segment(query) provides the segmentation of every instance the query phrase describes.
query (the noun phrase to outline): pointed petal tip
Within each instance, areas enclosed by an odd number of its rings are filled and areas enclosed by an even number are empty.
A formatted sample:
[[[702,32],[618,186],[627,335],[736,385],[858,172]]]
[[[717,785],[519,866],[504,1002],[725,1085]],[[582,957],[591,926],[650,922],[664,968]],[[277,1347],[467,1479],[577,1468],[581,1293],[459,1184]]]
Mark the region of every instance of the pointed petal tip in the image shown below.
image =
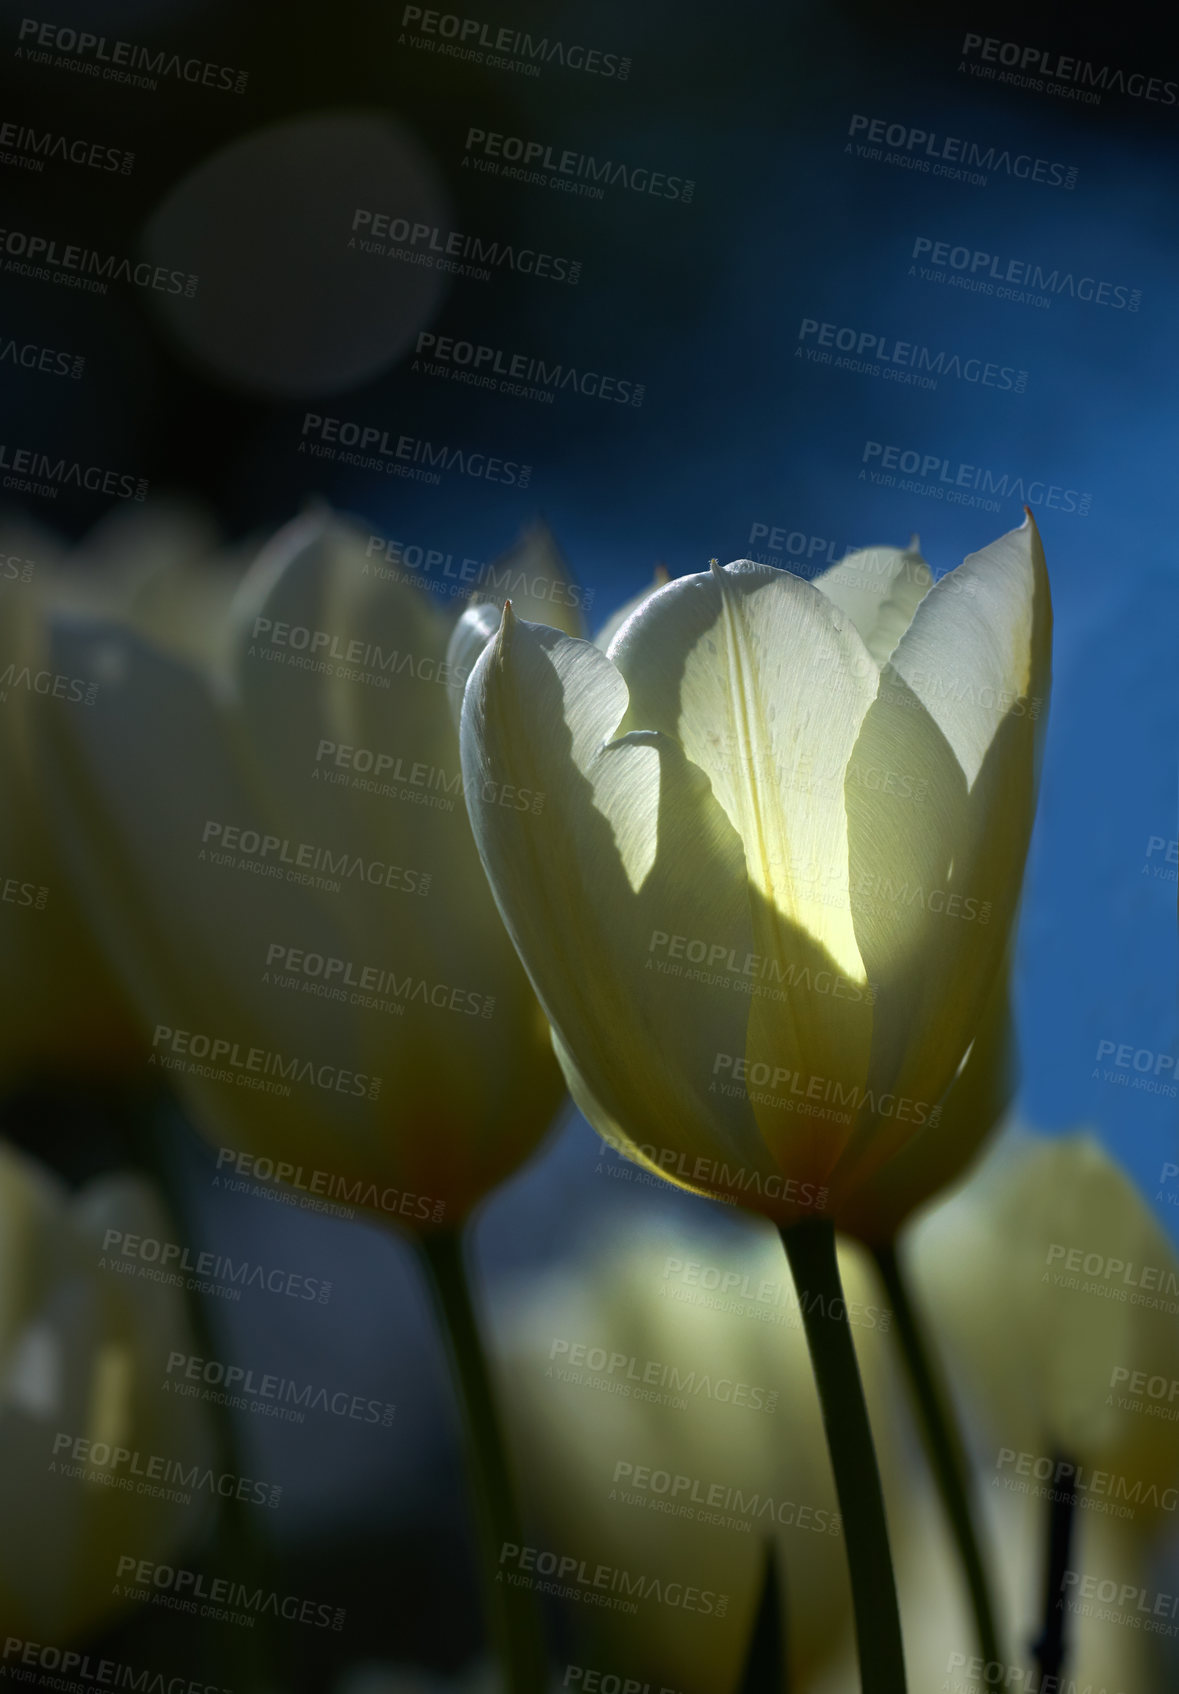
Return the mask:
[[[667,567],[661,561],[655,565],[653,579],[657,586],[664,586],[670,579],[670,573]]]
[[[521,621],[515,613],[510,599],[506,599],[494,640],[496,651],[501,659],[505,656]]]

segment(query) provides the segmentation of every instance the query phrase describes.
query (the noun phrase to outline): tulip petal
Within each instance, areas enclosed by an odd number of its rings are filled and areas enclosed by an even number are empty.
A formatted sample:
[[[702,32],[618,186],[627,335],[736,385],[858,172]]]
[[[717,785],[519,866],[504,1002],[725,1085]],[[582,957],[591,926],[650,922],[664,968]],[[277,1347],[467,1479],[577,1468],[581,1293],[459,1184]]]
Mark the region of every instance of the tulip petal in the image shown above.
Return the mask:
[[[749,998],[731,964],[753,951],[742,846],[701,774],[668,736],[645,734],[613,739],[627,706],[627,686],[596,646],[514,618],[508,610],[499,634],[481,656],[466,693],[462,728],[463,767],[472,825],[501,912],[554,1030],[554,1043],[583,1102],[597,1102],[597,1127],[613,1122],[639,1147],[676,1149],[701,1164],[700,1188],[709,1187],[720,1150],[767,1174],[774,1172],[743,1089],[722,1090],[716,1080],[744,1051]],[[544,793],[539,815],[521,815],[485,798],[504,782]],[[693,960],[711,960],[712,971],[693,969]]]
[[[992,992],[973,1041],[933,1118],[906,1139],[890,1159],[873,1170],[870,1184],[853,1189],[839,1204],[839,1226],[864,1242],[875,1244],[894,1242],[903,1226],[929,1199],[952,1186],[964,1173],[1011,1106],[1017,1085],[1016,1039],[1010,1001],[1008,959],[996,977]]]
[[[392,1040],[378,994],[361,1014],[370,1074],[383,1075],[392,1106],[369,1116],[419,1193],[478,1197],[516,1163],[555,1109],[562,1090],[544,1022],[485,883],[464,807],[457,732],[450,715],[446,650],[448,619],[414,583],[368,568],[363,541],[354,526],[314,513],[278,535],[244,581],[238,608],[237,709],[229,724],[239,732],[238,755],[283,831],[398,868],[417,880],[418,890],[389,910],[389,888],[357,882],[337,904],[341,953],[374,976],[412,986],[413,998],[401,1008]],[[290,639],[296,630],[313,631],[329,642],[323,663],[306,664]],[[266,651],[253,634],[259,620],[273,631],[287,626],[284,644]],[[466,1064],[454,1065],[458,1017]]]
[[[966,559],[924,598],[892,658],[895,671],[935,719],[972,787],[1001,722],[1011,710],[1032,717],[1046,696],[1050,667],[1051,616],[1049,584],[1039,534],[1029,512],[1023,524]]]
[[[814,785],[800,804],[784,803],[780,790],[816,759],[838,774],[846,768],[864,717],[877,691],[877,669],[850,619],[809,584],[787,572],[741,560],[730,566],[679,579],[654,594],[622,630],[609,654],[630,687],[631,703],[625,728],[656,728],[674,737],[709,778],[717,798],[744,842],[750,880],[780,916],[808,931],[849,978],[863,982],[864,973],[846,898],[828,901],[813,888],[816,866],[828,867],[845,894],[848,862],[847,825],[841,783]]]
[[[811,585],[787,572],[745,562],[669,583],[631,617],[610,650],[632,694],[625,727],[649,726],[675,737],[702,771],[745,845],[756,955],[767,978],[790,990],[778,999],[763,992],[751,1001],[745,1056],[756,1071],[755,1111],[764,1136],[789,1176],[822,1183],[847,1137],[853,1118],[839,1103],[857,1099],[868,1073],[872,1020],[865,968],[854,932],[848,889],[849,861],[843,774],[879,681],[879,672],[852,621]]]
[[[238,732],[234,754],[249,766],[252,780],[287,824],[305,829],[313,819],[318,827],[338,832],[341,819],[356,811],[354,792],[346,782],[331,783],[332,755],[318,757],[323,742],[388,751],[387,723],[438,722],[425,708],[445,694],[440,673],[446,638],[445,619],[414,586],[365,573],[366,561],[359,532],[324,511],[311,510],[279,531],[246,572],[231,610],[233,632],[229,692],[234,711],[226,716],[226,733]],[[383,734],[374,741],[372,719],[379,714]],[[412,750],[414,760],[426,757],[418,737]]]
[[[973,597],[939,583],[926,598],[881,677],[880,695],[867,715],[849,767],[846,789],[851,849],[851,901],[857,937],[876,995],[871,1088],[906,1102],[906,1119],[863,1117],[848,1151],[844,1176],[856,1165],[861,1181],[884,1162],[918,1123],[928,1122],[975,1036],[1004,961],[1018,901],[1035,806],[1042,715],[1033,718],[1023,695],[1030,685],[1041,698],[1047,697],[1047,581],[1035,531],[1026,527],[965,562]],[[951,700],[943,682],[960,676],[963,697]],[[932,649],[926,626],[935,623],[937,647]],[[993,702],[1006,699],[1007,709],[996,715]],[[942,651],[960,656],[958,671]],[[1005,654],[1004,681],[995,667]]]
[[[908,549],[878,547],[856,550],[812,580],[815,587],[850,617],[879,666],[887,661],[910,624],[921,599],[933,585],[933,578],[917,547],[915,535]]]
[[[222,722],[200,677],[117,628],[59,623],[53,626],[52,662],[65,673],[103,677],[94,704],[86,710],[63,703],[48,721],[42,753],[47,789],[75,886],[146,1025],[156,1028],[152,1059],[229,1145],[262,1153],[284,1143],[292,1160],[313,1164],[321,1145],[325,1097],[310,1076],[292,1087],[240,1087],[226,1062],[212,1063],[208,1042],[223,1039],[240,1063],[252,1047],[260,1051],[254,1066],[291,1059],[371,1076],[372,1036],[348,1005],[283,984],[271,948],[302,948],[328,959],[350,957],[340,917],[348,896],[341,883],[317,872],[316,852],[353,845],[275,828],[256,789],[226,755]],[[387,1158],[368,1098],[333,1091],[329,1102],[346,1169],[380,1172]],[[390,923],[414,896],[382,889]],[[196,1055],[188,1055],[188,1033],[199,1036]],[[273,1070],[247,1080],[270,1083]]]
[[[450,676],[448,698],[452,719],[457,734],[461,722],[462,702],[466,683],[481,652],[498,631],[502,618],[502,609],[491,602],[482,602],[467,609],[454,627],[447,649],[447,665]]]

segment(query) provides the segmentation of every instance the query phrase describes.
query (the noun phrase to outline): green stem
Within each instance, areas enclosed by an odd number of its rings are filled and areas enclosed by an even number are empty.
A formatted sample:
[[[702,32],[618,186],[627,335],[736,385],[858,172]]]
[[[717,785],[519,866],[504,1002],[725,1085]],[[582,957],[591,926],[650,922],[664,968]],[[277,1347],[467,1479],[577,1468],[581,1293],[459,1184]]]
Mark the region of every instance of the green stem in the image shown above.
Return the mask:
[[[214,1537],[215,1574],[254,1588],[276,1589],[279,1585],[270,1548],[253,1513],[259,1510],[231,1495],[219,1498]],[[186,1205],[170,1136],[161,1119],[172,1107],[167,1097],[141,1099],[138,1110],[128,1111],[131,1138],[141,1162],[163,1194],[165,1205],[183,1242],[192,1244]],[[263,1613],[252,1631],[232,1624],[234,1670],[245,1694],[259,1694],[278,1685],[280,1651],[274,1619]],[[232,1410],[215,1400],[204,1409],[214,1452],[214,1465],[221,1474],[242,1475],[239,1446]],[[182,1298],[197,1355],[207,1358],[223,1357],[204,1296],[183,1279]]]
[[[874,1248],[877,1266],[893,1312],[908,1379],[932,1469],[958,1551],[973,1608],[980,1652],[986,1663],[1003,1663],[988,1579],[981,1552],[970,1491],[970,1468],[953,1414],[911,1300],[907,1281],[894,1243]]]
[[[1044,1686],[1058,1686],[1067,1655],[1066,1606],[1063,1598],[1064,1578],[1069,1568],[1074,1527],[1076,1495],[1073,1490],[1057,1487],[1050,1502],[1044,1578],[1043,1627],[1032,1648]],[[1055,1454],[1054,1474],[1059,1477],[1064,1472],[1075,1475],[1075,1466]]]
[[[810,1219],[782,1229],[782,1239],[804,1315],[805,1330],[821,1406],[843,1526],[851,1586],[862,1694],[905,1694],[906,1682],[901,1628],[881,1484],[838,1266],[833,1223],[826,1219]]]
[[[790,1694],[791,1686],[785,1601],[778,1581],[774,1541],[766,1543],[761,1592],[747,1648],[747,1654],[738,1694]]]
[[[511,1585],[501,1559],[505,1545],[522,1546],[522,1542],[507,1453],[490,1372],[468,1286],[461,1232],[440,1230],[420,1238],[419,1247],[445,1337],[465,1427],[469,1475],[475,1504],[478,1547],[488,1620],[508,1694],[543,1694],[548,1685],[547,1655],[538,1601],[528,1588]]]

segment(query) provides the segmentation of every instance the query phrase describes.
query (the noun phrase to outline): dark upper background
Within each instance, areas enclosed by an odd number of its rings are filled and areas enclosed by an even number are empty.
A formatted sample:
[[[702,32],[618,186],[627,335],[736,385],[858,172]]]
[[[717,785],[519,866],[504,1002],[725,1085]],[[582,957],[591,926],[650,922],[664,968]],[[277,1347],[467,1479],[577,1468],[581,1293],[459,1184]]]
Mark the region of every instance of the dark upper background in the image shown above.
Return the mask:
[[[1178,85],[1179,57],[1160,14],[1125,5],[1094,15],[925,6],[528,5],[516,0],[463,0],[456,13],[630,57],[627,81],[548,66],[539,78],[467,64],[401,43],[398,6],[92,5],[54,4],[45,19],[248,71],[241,95],[164,79],[154,93],[16,60],[21,9],[0,10],[1,119],[134,151],[130,177],[50,162],[40,174],[2,163],[6,227],[197,272],[197,299],[176,301],[118,282],[103,298],[0,270],[0,336],[86,356],[80,383],[0,363],[0,440],[148,478],[153,492],[199,498],[232,536],[284,521],[309,492],[326,494],[385,536],[459,557],[493,558],[537,512],[551,523],[600,620],[663,559],[675,574],[754,553],[806,569],[796,554],[919,537],[937,573],[1022,519],[1018,493],[989,511],[859,479],[865,441],[878,441],[1089,495],[1088,514],[1035,505],[1053,579],[1058,643],[1045,783],[1027,887],[1018,983],[1025,1112],[1046,1131],[1092,1122],[1152,1194],[1162,1159],[1175,1159],[1175,1103],[1103,1083],[1094,1057],[1100,1040],[1175,1053],[1174,883],[1151,875],[1176,833],[1174,630],[1179,624],[1179,566],[1175,545],[1179,106],[1107,91],[1097,105],[988,82],[960,69],[967,31]],[[596,1227],[602,1209],[580,1125],[495,1200],[481,1230],[487,1265],[523,1274]],[[348,251],[349,222],[359,204],[583,261],[576,288],[500,270],[485,284]],[[532,464],[527,491],[450,473],[437,487],[345,468],[297,451],[308,410]],[[600,202],[480,174],[461,165],[469,125],[694,178],[691,206],[612,188]],[[408,368],[420,328],[646,385],[641,408],[563,391],[551,406],[433,378]],[[399,1324],[405,1351],[393,1374],[422,1371],[430,1347],[403,1262],[384,1241],[295,1214],[262,1221],[227,1204],[210,1223],[231,1243],[245,1228],[314,1239],[359,1275],[404,1278],[354,1317],[358,1336],[381,1357]],[[1027,371],[1020,396],[942,376],[933,392],[793,357],[805,317]],[[855,113],[1076,167],[1073,190],[992,173],[984,188],[847,154]],[[909,276],[920,237],[1141,290],[1138,312],[1058,297],[1047,311]],[[79,536],[105,512],[100,495],[29,501],[30,515]],[[351,1473],[342,1454],[299,1479],[306,1524],[318,1522]],[[401,1485],[414,1513],[410,1422]],[[417,1434],[426,1440],[431,1394],[422,1393]]]

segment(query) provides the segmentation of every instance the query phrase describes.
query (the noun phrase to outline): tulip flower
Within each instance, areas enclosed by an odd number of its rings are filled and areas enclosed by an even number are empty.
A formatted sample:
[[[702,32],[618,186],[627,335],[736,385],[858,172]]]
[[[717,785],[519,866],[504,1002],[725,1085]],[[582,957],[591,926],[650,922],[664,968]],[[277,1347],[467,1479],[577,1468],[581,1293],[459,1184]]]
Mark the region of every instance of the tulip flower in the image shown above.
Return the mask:
[[[818,1210],[871,1235],[876,1176],[936,1128],[940,1108],[988,1015],[1003,972],[1034,809],[1038,736],[1048,683],[1050,616],[1043,555],[1031,517],[924,593],[896,559],[858,594],[847,589],[854,566],[837,566],[816,584],[747,561],[673,581],[652,595],[616,634],[607,652],[505,614],[499,634],[478,662],[465,695],[462,737],[468,803],[481,854],[505,920],[553,1027],[555,1046],[578,1105],[603,1133],[621,1131],[637,1158],[697,1191],[733,1198],[785,1225]],[[505,782],[550,796],[539,820],[517,818],[481,798]],[[652,1160],[642,1147],[673,1148],[684,1160]]]
[[[79,1639],[129,1604],[118,1589],[117,1555],[131,1551],[140,1559],[166,1563],[205,1528],[214,1496],[197,1494],[187,1504],[168,1499],[167,1492],[108,1487],[113,1473],[89,1458],[119,1448],[172,1460],[187,1470],[212,1466],[215,1454],[205,1409],[197,1402],[160,1393],[160,1362],[172,1351],[192,1348],[182,1294],[165,1281],[117,1274],[102,1259],[107,1229],[166,1239],[171,1231],[154,1188],[138,1176],[107,1176],[93,1180],[72,1197],[56,1177],[22,1153],[0,1143],[0,1493],[4,1501],[4,1534],[0,1538],[0,1629],[5,1635],[66,1645]]]
[[[1136,1521],[1179,1522],[1179,1420],[1166,1396],[1179,1377],[1179,1256],[1141,1193],[1090,1133],[1077,1133],[1051,1140],[1015,1132],[1002,1141],[973,1178],[914,1228],[913,1258],[920,1294],[968,1386],[970,1403],[1000,1446],[1039,1456],[1065,1455],[1091,1477],[1096,1471],[1124,1479]],[[994,1459],[993,1486],[1021,1492],[1028,1475]]]
[[[939,1122],[979,1043],[1002,1051],[1008,950],[1035,805],[1041,720],[1049,679],[1051,611],[1042,549],[1029,511],[1026,521],[934,585],[914,555],[874,549],[836,566],[816,584],[746,561],[675,581],[651,596],[615,634],[607,653],[515,618],[510,610],[477,663],[463,701],[462,744],[468,803],[481,855],[503,916],[552,1026],[555,1046],[575,1101],[600,1133],[693,1190],[736,1199],[779,1224],[796,1276],[838,1280],[830,1223],[885,1240],[928,1190],[921,1160],[890,1184],[888,1167],[929,1136],[939,1181],[954,1171],[943,1137],[950,1130],[965,1162],[989,1125],[970,1105]],[[872,1615],[872,1566],[889,1559],[878,1480],[852,1456],[871,1444],[847,1338],[821,1363],[831,1337],[810,1331],[841,1498],[866,1498],[855,1592],[865,1688],[902,1686],[896,1605]],[[536,832],[498,814],[481,796],[502,782],[538,784],[554,797]]]
[[[325,1201],[355,1206],[414,1231],[455,1224],[540,1141],[563,1091],[541,1016],[484,883],[462,806],[458,746],[447,708],[446,619],[416,587],[367,573],[363,537],[323,512],[310,512],[276,536],[244,575],[219,637],[221,663],[198,668],[120,625],[57,620],[54,665],[100,681],[92,708],[71,712],[61,702],[43,749],[63,847],[89,912],[152,1034],[152,1060],[221,1150],[225,1173],[288,1177]],[[544,795],[503,790],[496,802],[536,814]]]
[[[1179,1380],[1179,1256],[1142,1195],[1091,1134],[1077,1133],[1048,1141],[1013,1126],[967,1183],[914,1226],[912,1252],[918,1293],[960,1382],[984,1456],[982,1473],[999,1544],[1004,1522],[1021,1521],[1042,1565],[1047,1520],[1053,1512],[1073,1516],[1071,1569],[1136,1589],[1149,1584],[1149,1551],[1161,1532],[1179,1527],[1179,1424],[1168,1414],[1167,1385]],[[1119,1685],[1137,1686],[1119,1641],[1127,1631],[1100,1622],[1100,1608],[1067,1605],[1082,1598],[1071,1578],[1058,1597],[1069,1676],[1113,1681],[1090,1671],[1095,1661],[1120,1664]],[[1001,1567],[1022,1646],[1043,1621],[1043,1576],[1021,1562],[1018,1581],[1005,1555]]]
[[[187,510],[167,508],[157,513],[137,508],[105,519],[77,549],[65,550],[57,537],[23,521],[7,520],[0,545],[5,567],[0,585],[0,883],[0,954],[8,985],[0,1055],[0,1079],[14,1085],[63,1076],[117,1083],[138,1072],[146,1052],[146,1036],[76,902],[44,809],[41,767],[36,750],[39,728],[58,704],[83,714],[99,684],[91,673],[58,671],[48,649],[48,621],[63,608],[124,618],[181,651],[212,618],[214,604],[225,599],[227,573],[194,565],[213,544],[203,523]]]

